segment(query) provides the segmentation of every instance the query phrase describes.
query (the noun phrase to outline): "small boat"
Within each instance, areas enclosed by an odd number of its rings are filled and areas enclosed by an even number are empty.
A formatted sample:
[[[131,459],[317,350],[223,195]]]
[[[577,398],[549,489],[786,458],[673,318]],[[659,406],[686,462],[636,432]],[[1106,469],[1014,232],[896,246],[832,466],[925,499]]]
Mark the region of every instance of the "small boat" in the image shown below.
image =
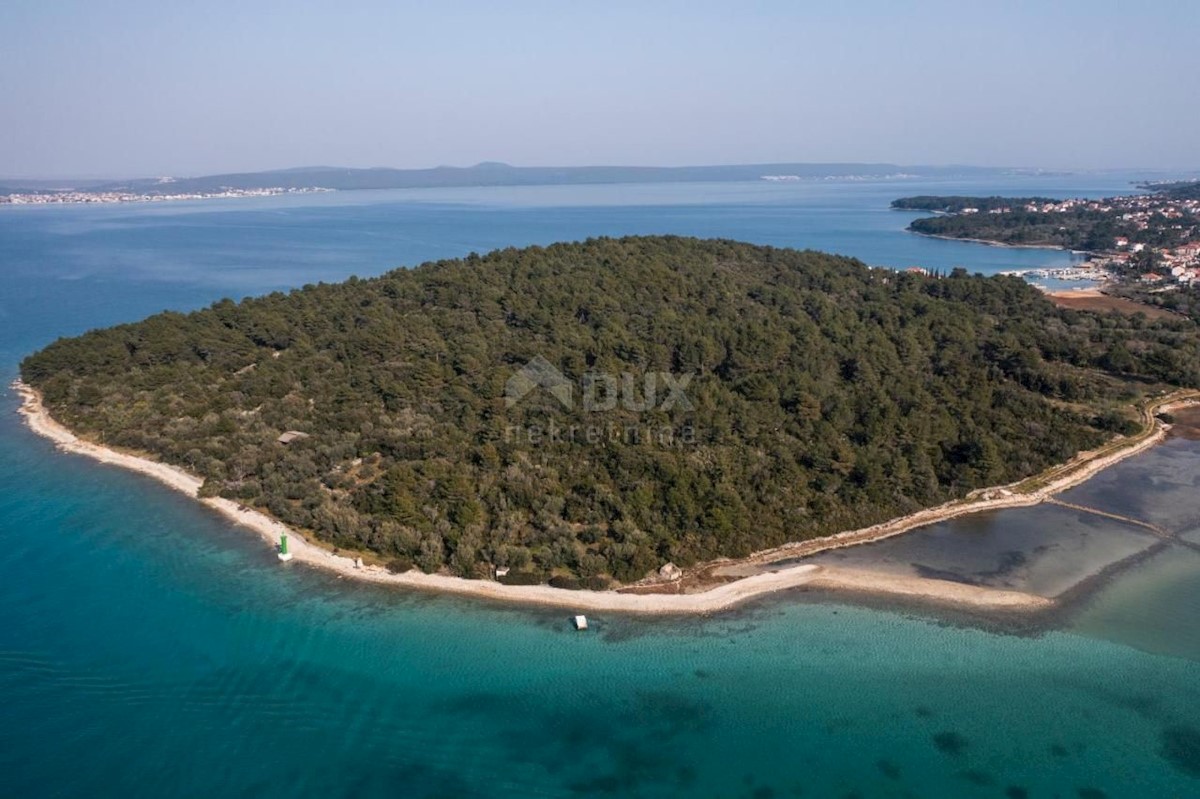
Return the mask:
[[[576,615],[573,620],[576,630],[582,631],[588,629],[588,622],[586,616],[582,615]]]

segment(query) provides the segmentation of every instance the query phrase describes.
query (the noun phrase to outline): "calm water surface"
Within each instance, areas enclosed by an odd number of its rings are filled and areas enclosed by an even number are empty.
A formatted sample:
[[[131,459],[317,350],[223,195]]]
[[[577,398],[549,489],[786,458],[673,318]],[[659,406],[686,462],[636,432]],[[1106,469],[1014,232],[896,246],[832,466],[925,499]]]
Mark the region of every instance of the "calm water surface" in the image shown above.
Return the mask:
[[[588,634],[573,634],[559,612],[507,608],[354,585],[302,568],[283,568],[250,535],[144,478],[59,453],[20,426],[7,393],[0,418],[0,796],[706,796],[749,797],[1004,796],[1011,787],[1035,796],[1200,796],[1200,554],[1172,547],[1130,569],[1052,629],[1019,636],[946,623],[933,616],[783,596],[711,619],[649,620],[601,616]],[[22,355],[60,335],[214,301],[504,246],[627,233],[681,233],[834,250],[877,264],[994,271],[1067,262],[1068,253],[993,248],[923,239],[902,232],[911,216],[886,209],[893,196],[922,193],[1108,194],[1129,189],[1129,175],[959,183],[743,184],[577,187],[377,192],[140,207],[18,208],[0,210],[0,376],[7,385]],[[1179,439],[1080,488],[1074,498],[1200,533],[1200,442]],[[1121,533],[1075,517],[1033,514],[995,519],[1025,549],[1054,544],[1107,554]],[[965,553],[947,545],[950,567],[964,567]],[[1006,552],[1006,538],[987,550],[994,559]]]

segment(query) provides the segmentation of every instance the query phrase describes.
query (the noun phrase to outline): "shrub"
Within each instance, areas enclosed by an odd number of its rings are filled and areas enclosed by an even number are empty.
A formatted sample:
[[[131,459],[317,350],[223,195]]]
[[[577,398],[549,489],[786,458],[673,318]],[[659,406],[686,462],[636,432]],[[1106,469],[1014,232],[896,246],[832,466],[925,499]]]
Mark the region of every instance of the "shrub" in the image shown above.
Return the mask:
[[[414,564],[411,559],[401,557],[397,557],[387,562],[386,567],[389,572],[397,574],[401,574],[409,571],[414,568]]]
[[[540,575],[534,572],[510,572],[506,575],[498,578],[498,582],[505,585],[539,585],[543,583]]]

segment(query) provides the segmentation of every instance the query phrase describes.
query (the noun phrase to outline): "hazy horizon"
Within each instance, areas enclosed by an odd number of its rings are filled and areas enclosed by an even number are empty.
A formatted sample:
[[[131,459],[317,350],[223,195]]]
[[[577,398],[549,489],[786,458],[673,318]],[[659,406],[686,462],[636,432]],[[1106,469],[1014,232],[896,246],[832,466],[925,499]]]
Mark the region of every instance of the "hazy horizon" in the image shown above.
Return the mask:
[[[496,161],[522,166],[655,166],[842,162],[1089,170],[1193,170],[1200,166],[1200,145],[1192,131],[1200,56],[1190,39],[1200,26],[1200,6],[1168,0],[1143,4],[1134,20],[1123,3],[1068,0],[1054,5],[971,7],[939,0],[902,6],[871,0],[850,8],[799,9],[778,0],[736,8],[709,2],[585,6],[527,1],[504,6],[457,0],[432,6],[367,0],[338,6],[269,0],[250,8],[225,0],[193,8],[165,7],[150,0],[121,0],[108,4],[11,0],[0,8],[0,175],[10,179],[89,179],[222,174],[319,165],[413,169]]]
[[[1104,167],[1062,167],[1039,165],[1005,164],[995,165],[964,163],[897,164],[870,159],[836,161],[813,161],[779,160],[744,162],[669,164],[653,163],[515,164],[488,159],[465,164],[433,164],[414,166],[371,165],[363,166],[326,163],[200,173],[82,174],[0,174],[0,185],[24,181],[30,184],[46,183],[116,181],[169,177],[177,179],[197,178],[227,174],[246,174],[325,169],[396,170],[469,169],[487,164],[499,163],[506,167],[525,168],[632,168],[697,168],[751,166],[775,164],[789,164],[817,166],[842,164],[859,166],[877,164],[906,168],[946,169],[950,168],[1011,170],[1015,172],[1081,174],[1123,173],[1152,175],[1160,174],[1183,180],[1195,179],[1200,172],[1200,166],[1150,167],[1137,165]]]

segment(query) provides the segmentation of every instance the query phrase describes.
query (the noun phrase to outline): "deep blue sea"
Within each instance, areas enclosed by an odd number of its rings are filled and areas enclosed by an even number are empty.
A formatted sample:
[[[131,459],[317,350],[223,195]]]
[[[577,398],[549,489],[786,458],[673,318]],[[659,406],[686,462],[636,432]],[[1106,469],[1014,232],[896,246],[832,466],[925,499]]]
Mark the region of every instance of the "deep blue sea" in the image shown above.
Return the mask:
[[[353,584],[301,567],[282,567],[258,539],[147,479],[62,453],[24,429],[6,390],[0,415],[0,797],[80,796],[415,797],[1193,797],[1200,788],[1200,554],[1171,547],[1128,571],[1048,628],[1022,630],[925,611],[786,594],[708,619],[647,619],[598,614],[587,634],[573,632],[562,612],[508,607]],[[6,387],[23,355],[63,335],[177,309],[496,248],[604,235],[674,233],[831,250],[878,265],[997,270],[1069,263],[1069,252],[1006,249],[920,238],[902,230],[915,215],[888,210],[893,197],[921,193],[1103,195],[1131,191],[1129,174],[939,181],[701,184],[384,191],[155,205],[0,208],[0,379]],[[1160,452],[1077,491],[1118,508],[1180,508],[1169,520],[1200,540],[1198,442],[1177,439]]]

